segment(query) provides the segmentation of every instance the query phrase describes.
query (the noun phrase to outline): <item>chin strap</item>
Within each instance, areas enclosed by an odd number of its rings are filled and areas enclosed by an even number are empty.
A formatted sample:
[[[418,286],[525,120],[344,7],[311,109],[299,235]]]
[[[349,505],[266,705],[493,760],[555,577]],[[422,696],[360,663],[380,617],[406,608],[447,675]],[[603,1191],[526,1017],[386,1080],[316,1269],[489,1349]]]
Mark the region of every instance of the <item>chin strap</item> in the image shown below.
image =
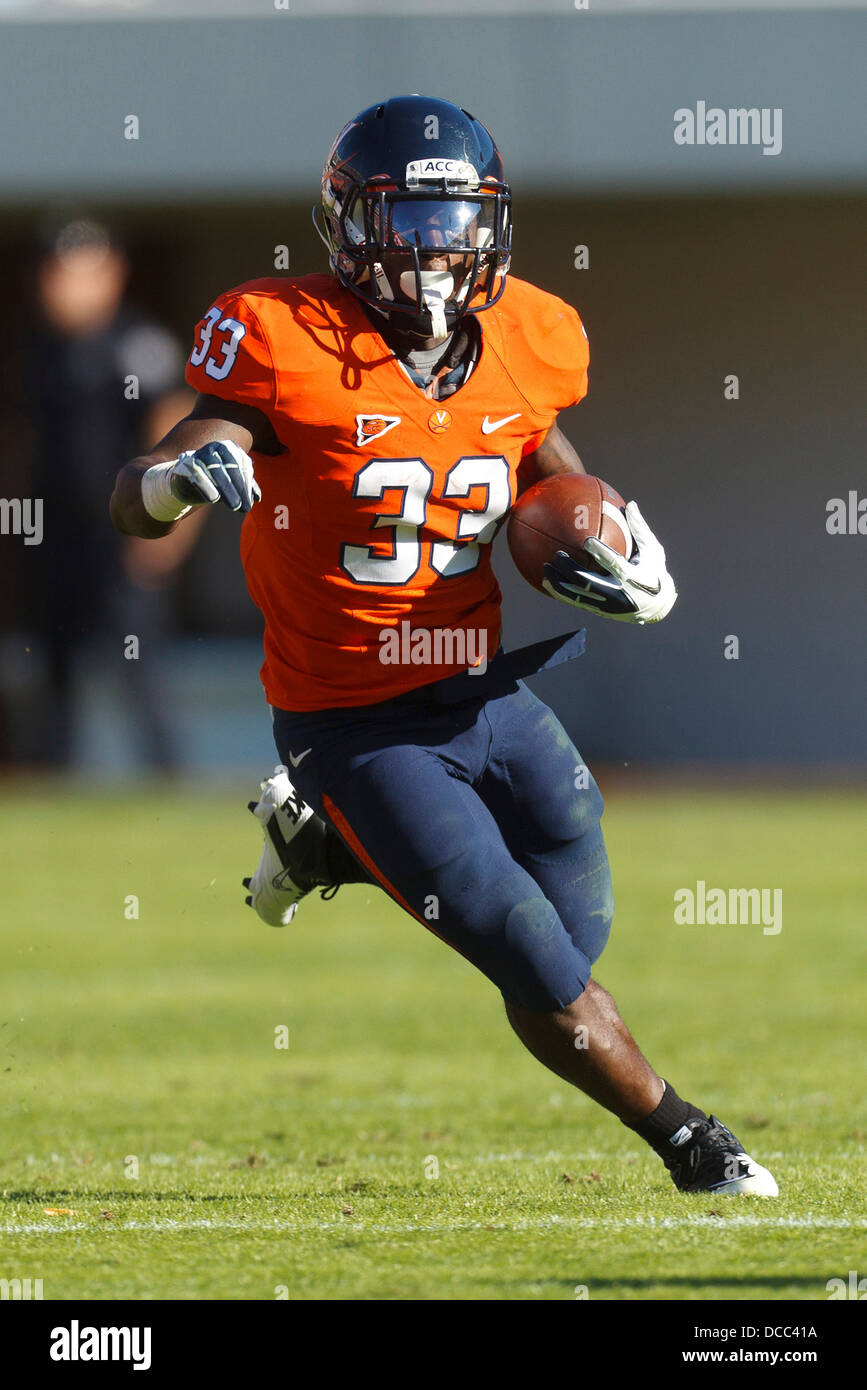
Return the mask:
[[[432,331],[432,336],[437,339],[443,339],[447,336],[448,330],[445,312],[445,301],[442,296],[438,296],[438,292],[434,290],[426,290],[424,294],[425,306],[431,315]]]
[[[450,271],[420,271],[422,306],[431,316],[431,336],[438,339],[447,337],[448,331],[445,308],[447,302],[454,292],[454,278]],[[404,295],[409,299],[414,299],[416,295],[416,276],[414,271],[405,271],[400,275],[399,286]],[[386,275],[382,273],[376,277],[380,288],[387,298],[394,298]]]

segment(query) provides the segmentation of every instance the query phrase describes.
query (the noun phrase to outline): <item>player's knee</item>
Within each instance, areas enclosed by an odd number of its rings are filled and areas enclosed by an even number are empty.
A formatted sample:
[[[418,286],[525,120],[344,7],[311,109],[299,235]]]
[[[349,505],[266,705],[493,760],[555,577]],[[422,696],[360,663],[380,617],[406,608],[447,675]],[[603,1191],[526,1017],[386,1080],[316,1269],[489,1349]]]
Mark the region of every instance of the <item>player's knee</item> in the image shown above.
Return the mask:
[[[575,839],[600,832],[600,823],[604,808],[603,798],[595,781],[589,771],[585,769],[586,777],[580,774],[581,781],[571,802],[570,816]]]
[[[505,957],[503,978],[498,982],[506,998],[534,1011],[552,1011],[563,1008],[585,990],[590,974],[590,961],[581,949],[573,942],[550,902],[542,896],[522,900],[511,907],[506,918],[504,932]]]
[[[541,804],[540,823],[552,842],[568,843],[591,833],[598,827],[604,810],[603,798],[590,770],[558,720],[550,710],[542,714],[538,733],[539,739],[551,752],[548,772],[544,785],[544,796],[539,798]]]
[[[591,964],[595,964],[604,949],[609,937],[614,917],[614,899],[610,872],[606,855],[604,864],[600,864],[592,876],[592,889],[587,896],[586,929],[582,934],[581,945]]]
[[[594,833],[599,827],[604,809],[604,801],[598,786],[588,767],[581,759],[577,750],[573,750],[577,759],[568,793],[569,822],[574,838]]]

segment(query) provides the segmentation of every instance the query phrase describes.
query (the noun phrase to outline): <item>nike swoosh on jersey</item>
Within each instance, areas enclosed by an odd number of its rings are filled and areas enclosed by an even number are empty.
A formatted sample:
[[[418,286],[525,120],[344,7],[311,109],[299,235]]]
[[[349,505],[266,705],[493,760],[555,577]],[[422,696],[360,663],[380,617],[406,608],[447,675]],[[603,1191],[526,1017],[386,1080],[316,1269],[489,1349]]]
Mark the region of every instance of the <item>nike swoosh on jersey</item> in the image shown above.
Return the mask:
[[[289,760],[293,768],[297,768],[306,756],[312,751],[312,747],[309,747],[296,756],[292,754],[291,750],[287,750],[288,754]]]
[[[502,426],[520,417],[522,412],[514,414],[495,421],[490,421],[487,415],[483,421],[481,427],[483,434],[487,435],[498,429]]]

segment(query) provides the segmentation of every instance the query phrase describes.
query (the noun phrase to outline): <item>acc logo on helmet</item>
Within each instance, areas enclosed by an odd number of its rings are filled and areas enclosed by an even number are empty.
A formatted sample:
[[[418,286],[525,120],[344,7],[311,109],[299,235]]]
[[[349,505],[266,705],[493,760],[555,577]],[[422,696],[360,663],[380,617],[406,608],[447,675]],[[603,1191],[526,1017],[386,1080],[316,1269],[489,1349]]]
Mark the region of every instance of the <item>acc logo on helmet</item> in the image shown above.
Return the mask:
[[[474,167],[466,161],[444,158],[425,158],[409,162],[406,167],[406,184],[416,183],[423,179],[446,177],[451,180],[470,183],[479,183],[478,175]]]

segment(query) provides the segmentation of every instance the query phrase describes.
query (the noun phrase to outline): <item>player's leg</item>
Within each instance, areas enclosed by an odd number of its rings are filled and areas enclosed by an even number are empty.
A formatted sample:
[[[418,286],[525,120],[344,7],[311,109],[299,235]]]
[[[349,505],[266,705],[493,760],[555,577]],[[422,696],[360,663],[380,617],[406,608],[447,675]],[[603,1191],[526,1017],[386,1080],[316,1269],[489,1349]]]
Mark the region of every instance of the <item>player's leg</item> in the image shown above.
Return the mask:
[[[505,999],[506,1012],[513,1029],[530,1052],[549,1069],[578,1088],[629,1126],[638,1125],[658,1107],[666,1086],[642,1054],[609,994],[592,978],[582,994],[563,1009],[541,1012],[528,1010]]]
[[[573,772],[578,756],[560,727],[546,729],[559,748],[558,767],[544,769],[541,781],[551,794],[544,805],[558,808],[519,816],[523,849],[538,875],[543,860],[551,873],[550,886],[572,913],[570,932],[534,877],[511,853],[497,822],[470,782],[495,806],[509,788],[503,821],[532,798],[519,773],[530,747],[530,761],[545,764],[551,738],[531,737],[532,716],[546,710],[525,693],[525,698],[482,713],[425,711],[395,728],[375,712],[370,727],[350,713],[343,724],[295,721],[276,729],[278,749],[288,761],[304,760],[295,776],[307,801],[326,814],[356,858],[409,913],[464,954],[502,990],[514,1029],[537,1058],[631,1124],[664,1157],[678,1185],[699,1190],[775,1192],[772,1177],[750,1161],[729,1131],[666,1088],[639,1051],[608,994],[590,981],[590,959],[579,940],[583,933],[588,950],[597,955],[606,940],[611,913],[610,890],[598,822],[601,803],[577,802],[566,784],[565,771]],[[511,722],[524,751],[510,750],[507,724]]]
[[[493,735],[490,757],[478,792],[494,816],[512,855],[533,877],[557,911],[577,949],[593,964],[607,943],[614,908],[608,859],[601,827],[602,797],[580,754],[550,709],[523,687],[516,693],[488,703],[487,710]],[[561,1010],[531,1011],[506,998],[507,1015],[515,1031],[536,1058],[630,1125],[642,1121],[658,1106],[666,1086],[641,1053],[609,994],[591,980],[582,994]]]
[[[276,714],[275,739],[285,765],[294,759],[293,780],[306,802],[329,819],[355,857],[379,884],[422,924],[454,946],[515,1001],[532,1008],[563,1007],[582,992],[589,975],[589,961],[583,960],[538,884],[511,857],[494,820],[471,785],[482,776],[490,745],[490,730],[479,700],[456,709],[428,704],[410,707],[397,702],[367,711],[327,712],[327,717]]]
[[[432,749],[415,746],[386,748],[322,796],[323,808],[332,824],[374,880],[419,922],[460,952],[501,990],[529,1008],[561,1007],[584,988],[590,963],[580,955],[535,880],[511,858],[494,820],[471,785]]]
[[[581,956],[595,963],[606,943],[614,908],[608,863],[600,822],[603,801],[583,759],[552,712],[523,687],[518,693],[488,704],[493,737],[490,758],[479,791],[494,816],[514,859],[533,876],[555,908]],[[635,1129],[662,1157],[679,1186],[774,1194],[777,1188],[770,1174],[751,1161],[730,1131],[680,1096],[661,1079],[641,1052],[610,995],[593,979],[581,994],[562,1009],[532,1010],[506,997],[507,1016],[518,1037],[537,1059]]]
[[[506,1001],[506,1012],[513,1029],[530,1052],[548,1068],[592,1097],[640,1135],[662,1159],[677,1187],[684,1191],[717,1191],[721,1193],[776,1196],[779,1188],[770,1172],[751,1158],[735,1135],[714,1114],[709,1116],[679,1096],[667,1081],[663,1083],[640,1052],[610,995],[592,979],[582,995],[562,1010],[541,1014]],[[649,1094],[658,1094],[658,1100],[649,1111],[644,1108]]]

